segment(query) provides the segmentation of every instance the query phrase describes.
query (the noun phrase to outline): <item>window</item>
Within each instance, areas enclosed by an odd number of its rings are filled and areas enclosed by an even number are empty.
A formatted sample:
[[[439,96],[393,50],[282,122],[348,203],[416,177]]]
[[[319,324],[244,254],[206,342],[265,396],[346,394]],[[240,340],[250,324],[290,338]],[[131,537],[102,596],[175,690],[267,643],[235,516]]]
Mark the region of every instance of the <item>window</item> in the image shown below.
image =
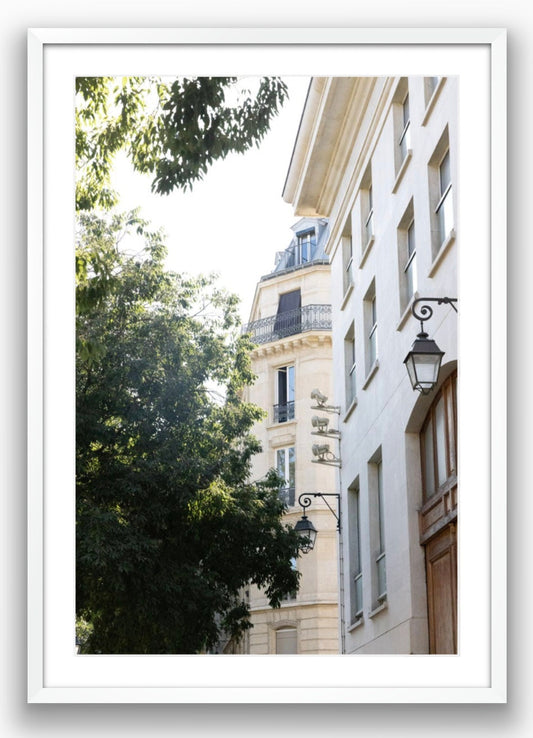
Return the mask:
[[[295,415],[295,373],[294,366],[284,366],[276,370],[276,398],[277,402],[274,406],[274,422],[281,423],[294,419]]]
[[[401,154],[400,158],[402,162],[405,160],[408,152],[411,148],[410,116],[409,105],[409,95],[407,91],[401,105],[402,109],[402,127],[398,143]]]
[[[427,107],[437,88],[442,77],[437,76],[424,77],[424,95],[425,103],[426,107]]]
[[[358,479],[348,488],[348,528],[350,561],[351,611],[351,622],[354,623],[362,616],[363,610],[363,580],[361,560],[360,529],[360,504],[359,483]]]
[[[282,480],[282,485],[279,492],[280,499],[288,506],[294,506],[295,502],[295,447],[289,447],[277,449],[276,454],[276,469],[278,474]]]
[[[428,169],[431,206],[432,232],[432,247],[433,259],[437,256],[440,250],[446,243],[450,242],[454,227],[454,216],[450,153],[448,133],[446,128],[430,160]]]
[[[383,479],[382,462],[380,461],[376,464],[377,478],[377,502],[378,518],[379,522],[378,527],[378,554],[376,560],[378,589],[377,592],[377,599],[380,600],[386,596],[386,580],[385,557],[384,511],[383,488]]]
[[[295,255],[295,264],[298,265],[310,262],[313,258],[316,245],[316,241],[315,230],[313,229],[297,235],[297,247]]]
[[[400,79],[393,98],[392,113],[393,121],[394,151],[393,156],[395,181],[393,187],[393,192],[395,192],[402,178],[411,157],[411,151],[412,147],[411,138],[411,128],[410,105],[409,86],[408,79],[405,77]]]
[[[364,225],[366,238],[365,243],[369,244],[369,241],[373,238],[374,234],[374,224],[373,217],[374,213],[373,206],[373,194],[372,185],[370,185],[367,191],[367,212],[365,221]]]
[[[368,336],[369,356],[369,366],[372,367],[377,358],[377,318],[376,299],[375,295],[370,300],[370,328]]]
[[[297,596],[297,592],[296,591],[292,591],[282,599],[285,602],[287,602],[295,600]],[[290,563],[291,563],[291,567],[293,571],[297,571],[297,559],[295,558],[291,558]]]
[[[457,460],[456,373],[444,383],[435,400],[424,423],[420,436],[421,442],[421,453],[423,473],[423,491],[425,500],[457,484]]]
[[[345,354],[345,407],[347,411],[356,398],[356,370],[354,325],[353,322],[344,340]]]
[[[279,298],[278,309],[274,326],[274,332],[278,338],[286,337],[301,332],[301,297],[300,288],[280,295]]]
[[[371,538],[374,554],[374,566],[373,587],[375,606],[381,604],[386,598],[387,593],[386,574],[385,529],[383,473],[381,451],[379,449],[369,463],[369,487],[371,506]]]
[[[361,223],[361,234],[362,254],[363,260],[370,247],[374,241],[375,236],[374,225],[374,199],[371,164],[369,164],[361,180],[360,193]]]
[[[436,209],[439,225],[439,233],[441,244],[445,241],[453,226],[453,209],[451,191],[450,158],[448,149],[439,165],[439,199]]]
[[[342,237],[343,274],[343,295],[345,295],[350,287],[353,283],[353,240],[351,234]]]
[[[375,365],[378,357],[377,315],[377,309],[375,288],[375,284],[373,281],[364,299],[364,315],[366,338],[366,373],[367,377]]]
[[[297,654],[297,632],[295,627],[288,627],[286,628],[279,628],[276,632],[276,654]]]
[[[286,251],[284,268],[289,268],[307,263],[313,260],[316,247],[316,237],[315,228],[296,234],[296,243],[293,243]]]
[[[401,282],[400,287],[400,297],[402,312],[406,309],[417,288],[416,236],[413,206],[413,202],[411,201],[398,227],[398,249],[400,273]]]

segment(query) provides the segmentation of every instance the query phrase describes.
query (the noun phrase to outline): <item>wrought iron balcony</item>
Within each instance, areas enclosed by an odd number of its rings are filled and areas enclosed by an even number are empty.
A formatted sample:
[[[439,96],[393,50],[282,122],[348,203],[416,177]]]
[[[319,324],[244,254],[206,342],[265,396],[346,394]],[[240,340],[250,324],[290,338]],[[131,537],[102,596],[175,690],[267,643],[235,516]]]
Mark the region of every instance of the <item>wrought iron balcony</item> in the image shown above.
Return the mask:
[[[279,498],[288,506],[295,506],[295,487],[281,487],[278,494]]]
[[[332,330],[331,304],[315,304],[305,306],[300,308],[264,318],[250,323],[243,327],[242,332],[250,334],[253,342],[257,344],[263,344],[301,333],[316,330]]]
[[[294,401],[292,401],[282,404],[278,404],[274,405],[274,423],[282,423],[294,419],[295,415],[295,405]]]

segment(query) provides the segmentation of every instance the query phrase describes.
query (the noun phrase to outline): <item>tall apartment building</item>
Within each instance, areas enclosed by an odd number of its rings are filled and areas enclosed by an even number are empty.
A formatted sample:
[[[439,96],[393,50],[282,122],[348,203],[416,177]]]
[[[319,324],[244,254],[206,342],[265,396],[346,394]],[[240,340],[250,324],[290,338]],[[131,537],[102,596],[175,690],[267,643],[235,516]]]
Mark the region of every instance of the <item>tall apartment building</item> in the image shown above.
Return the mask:
[[[268,418],[257,425],[253,431],[262,444],[262,452],[254,458],[253,477],[259,479],[274,467],[285,482],[280,492],[287,506],[286,522],[294,526],[303,513],[297,499],[304,492],[335,492],[337,468],[313,462],[312,446],[314,441],[312,419],[316,412],[312,407],[311,393],[316,388],[326,395],[332,395],[332,345],[329,259],[323,250],[327,235],[327,220],[304,218],[293,226],[294,236],[288,248],[276,255],[276,266],[271,273],[261,278],[257,286],[247,329],[256,344],[252,354],[252,368],[257,377],[246,398],[268,411]],[[248,591],[252,626],[237,650],[252,654],[335,654],[339,652],[338,609],[337,539],[336,520],[321,498],[316,498],[307,513],[319,532],[314,549],[292,561],[301,573],[299,591],[284,601],[278,609],[271,609],[265,594],[253,585]]]
[[[421,326],[410,311],[418,298],[457,298],[457,252],[459,241],[457,225],[457,82],[455,78],[415,77],[314,78],[311,83],[284,189],[284,199],[293,204],[296,216],[328,218],[329,234],[325,249],[330,258],[335,403],[341,407],[340,432],[342,532],[341,640],[343,653],[457,653],[457,340],[458,318],[454,303],[429,303],[434,315],[424,322],[424,329],[444,353],[437,385],[426,394],[414,391],[403,363]]]

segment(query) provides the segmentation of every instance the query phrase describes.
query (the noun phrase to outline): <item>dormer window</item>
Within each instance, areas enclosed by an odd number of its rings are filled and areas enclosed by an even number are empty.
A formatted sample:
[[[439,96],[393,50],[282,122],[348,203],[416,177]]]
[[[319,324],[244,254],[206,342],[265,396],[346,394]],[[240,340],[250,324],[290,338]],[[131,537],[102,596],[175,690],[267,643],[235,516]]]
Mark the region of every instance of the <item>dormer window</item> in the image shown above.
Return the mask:
[[[295,256],[295,265],[305,264],[311,261],[313,257],[316,245],[316,238],[315,229],[310,229],[312,230],[297,234],[297,244]]]

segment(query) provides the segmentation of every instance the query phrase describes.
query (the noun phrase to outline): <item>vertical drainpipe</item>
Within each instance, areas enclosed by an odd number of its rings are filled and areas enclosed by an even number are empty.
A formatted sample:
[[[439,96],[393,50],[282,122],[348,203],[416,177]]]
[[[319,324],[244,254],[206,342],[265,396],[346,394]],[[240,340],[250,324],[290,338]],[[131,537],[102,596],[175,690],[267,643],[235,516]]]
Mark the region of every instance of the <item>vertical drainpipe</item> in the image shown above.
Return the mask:
[[[338,560],[339,564],[338,568],[339,586],[338,584],[339,594],[339,625],[340,631],[339,635],[340,649],[341,654],[345,654],[345,609],[344,586],[344,557],[343,534],[344,525],[342,521],[342,477],[341,466],[338,470],[339,514],[338,554]]]

